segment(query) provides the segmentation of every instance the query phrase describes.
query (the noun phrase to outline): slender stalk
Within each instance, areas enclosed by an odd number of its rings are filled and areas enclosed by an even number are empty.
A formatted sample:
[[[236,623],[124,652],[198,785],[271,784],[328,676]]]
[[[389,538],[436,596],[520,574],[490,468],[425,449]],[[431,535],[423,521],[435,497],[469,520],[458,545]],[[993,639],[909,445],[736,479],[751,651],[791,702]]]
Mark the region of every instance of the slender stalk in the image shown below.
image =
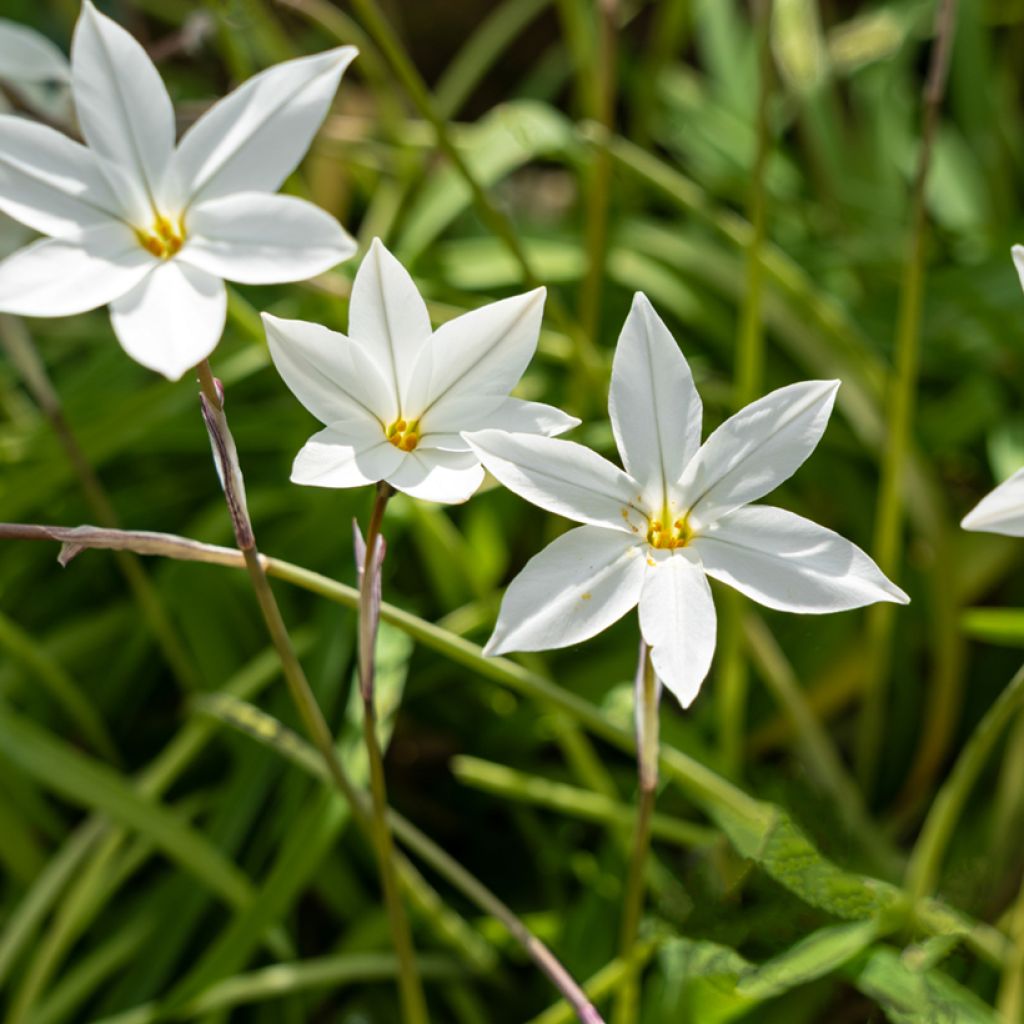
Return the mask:
[[[66,456],[92,514],[101,526],[117,530],[119,521],[111,500],[66,416],[59,396],[29,333],[21,321],[11,316],[0,315],[0,345],[21,376],[28,391],[50,425]],[[135,555],[125,550],[114,554],[118,567],[129,587],[150,632],[166,662],[183,688],[190,691],[199,689],[199,679],[185,646],[164,606],[156,589]]]
[[[625,962],[630,962],[634,955],[646,891],[647,863],[651,841],[651,833],[659,771],[659,727],[658,714],[660,685],[653,668],[649,647],[641,640],[635,689],[637,732],[638,780],[638,800],[630,858],[624,892],[624,899],[619,938],[619,958]],[[615,1003],[614,1024],[634,1024],[639,1014],[639,962],[625,974]]]
[[[586,239],[587,269],[580,292],[580,318],[583,331],[588,338],[595,339],[599,328],[608,236],[612,160],[607,148],[598,148],[592,155],[586,206]],[[599,107],[596,113],[601,123],[609,132],[613,132],[617,81],[616,66],[618,34],[617,26],[618,0],[598,0],[598,52],[594,67],[594,90]]]
[[[244,489],[235,446],[224,413],[223,393],[213,376],[208,361],[197,366],[203,415],[210,437],[215,459],[239,548],[269,634],[281,660],[283,672],[292,698],[306,728],[322,757],[333,782],[351,806],[356,803],[356,792],[344,772],[335,750],[332,735],[296,654],[260,558],[246,505]],[[426,1021],[425,1004],[418,1016],[416,1002],[407,1003],[408,977],[416,978],[414,967],[412,975],[401,971],[403,1004],[408,1022],[415,1024]],[[392,873],[383,881],[386,900],[398,898]],[[402,960],[401,936],[396,942],[396,954]]]
[[[752,229],[746,247],[746,281],[737,334],[734,403],[738,410],[755,399],[763,387],[764,337],[762,318],[763,265],[762,254],[766,237],[766,194],[765,175],[771,148],[769,109],[773,78],[770,43],[772,0],[754,0],[754,11],[759,59],[759,84],[756,120],[756,145],[748,204],[748,214]],[[715,691],[721,761],[726,775],[737,778],[742,772],[749,673],[743,643],[744,598],[737,591],[728,590],[720,604],[721,640],[718,656],[718,677]]]
[[[375,649],[378,630],[381,593],[381,568],[385,546],[381,530],[385,509],[392,491],[388,484],[381,482],[378,487],[364,545],[355,526],[357,562],[362,562],[359,572],[360,593],[359,612],[359,682],[363,708],[363,733],[369,764],[372,830],[392,938],[399,964],[399,984],[405,1021],[417,1023],[429,1020],[425,998],[418,972],[408,919],[400,893],[396,871],[394,845],[387,815],[388,806],[383,757],[378,740],[375,700]]]
[[[933,802],[914,848],[907,869],[907,887],[916,901],[929,895],[935,887],[947,846],[969,796],[996,743],[1008,724],[1024,704],[1024,667],[1022,667],[992,705],[965,745],[952,771]]]
[[[956,0],[937,0],[935,37],[924,94],[922,132],[917,167],[912,190],[912,213],[908,248],[903,270],[895,342],[895,364],[888,404],[888,435],[882,449],[880,492],[875,524],[874,557],[882,571],[891,578],[897,577],[901,555],[903,518],[903,486],[911,440],[918,372],[925,266],[925,248],[928,228],[925,193],[941,104],[945,91],[957,11]],[[889,678],[894,605],[883,603],[872,606],[868,611],[866,665],[863,702],[858,729],[856,760],[861,787],[868,793],[873,789],[879,768]]]

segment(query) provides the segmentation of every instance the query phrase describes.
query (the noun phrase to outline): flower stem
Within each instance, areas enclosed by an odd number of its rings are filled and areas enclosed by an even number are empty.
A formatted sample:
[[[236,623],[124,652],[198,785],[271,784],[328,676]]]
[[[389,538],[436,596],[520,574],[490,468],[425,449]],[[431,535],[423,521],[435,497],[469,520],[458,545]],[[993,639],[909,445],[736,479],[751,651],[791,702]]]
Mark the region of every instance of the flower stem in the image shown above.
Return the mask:
[[[915,902],[929,896],[935,887],[946,850],[968,798],[996,744],[1008,725],[1024,704],[1024,667],[1022,667],[991,706],[968,740],[948,777],[932,803],[907,866],[906,886]]]
[[[378,486],[364,545],[357,533],[357,560],[361,561],[359,572],[359,683],[363,706],[363,733],[369,763],[372,830],[392,938],[399,964],[399,981],[404,1019],[408,1022],[426,1022],[429,1018],[417,967],[408,919],[399,889],[395,865],[394,841],[389,823],[386,784],[382,754],[378,740],[375,700],[375,649],[379,623],[381,592],[381,567],[384,551],[384,542],[381,530],[385,509],[392,491],[388,484],[381,482]]]
[[[660,688],[650,657],[650,648],[641,640],[636,682],[637,749],[639,789],[632,847],[626,882],[619,940],[619,958],[628,963],[633,959],[646,890],[646,871],[659,770],[658,712]],[[634,1024],[638,1017],[639,1005],[639,963],[635,963],[624,975],[615,1006],[614,1024]]]
[[[922,132],[912,196],[912,214],[907,254],[903,270],[895,342],[895,363],[888,404],[888,435],[882,449],[881,479],[873,549],[875,560],[886,577],[897,578],[902,545],[903,507],[903,481],[910,447],[917,384],[925,270],[925,245],[927,234],[926,186],[948,72],[956,15],[956,0],[939,0],[936,13],[936,33],[925,87]],[[861,786],[869,796],[879,771],[888,683],[894,605],[879,603],[868,611],[863,704],[858,728],[856,760]],[[951,695],[945,694],[930,703],[944,708]],[[922,735],[930,733],[927,722]]]
[[[204,361],[196,370],[200,386],[203,415],[210,437],[215,459],[239,548],[270,637],[279,656],[290,694],[306,729],[322,757],[333,782],[351,806],[358,804],[358,794],[344,772],[336,753],[332,735],[296,654],[278,605],[271,589],[256,543],[245,501],[244,487],[235,447],[224,413],[223,394],[213,375],[208,362]],[[406,1020],[412,1024],[427,1021],[425,1010],[418,1018],[406,1003]],[[388,885],[394,886],[394,874],[384,882],[386,895]],[[404,979],[408,976],[403,967],[403,1005],[406,999]],[[396,941],[396,952],[401,960],[402,952]]]
[[[773,81],[770,41],[772,0],[757,0],[754,6],[755,27],[758,49],[759,81],[756,121],[756,145],[748,204],[748,214],[752,228],[746,247],[746,279],[736,343],[736,365],[733,403],[738,410],[757,398],[762,386],[764,355],[764,335],[762,317],[762,298],[764,271],[762,257],[766,236],[766,171],[772,143],[769,105]],[[749,680],[749,673],[743,640],[744,599],[740,593],[730,589],[722,596],[720,607],[721,634],[716,691],[716,702],[721,760],[725,774],[733,778],[741,776]]]

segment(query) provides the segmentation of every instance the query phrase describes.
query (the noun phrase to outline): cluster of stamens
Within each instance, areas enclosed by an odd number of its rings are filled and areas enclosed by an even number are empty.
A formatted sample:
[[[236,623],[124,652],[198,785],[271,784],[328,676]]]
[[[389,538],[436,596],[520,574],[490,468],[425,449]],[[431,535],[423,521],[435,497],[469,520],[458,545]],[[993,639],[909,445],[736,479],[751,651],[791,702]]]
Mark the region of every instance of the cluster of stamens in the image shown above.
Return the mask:
[[[681,517],[666,528],[662,521],[657,519],[650,520],[646,539],[650,546],[659,549],[676,549],[687,546],[694,535],[686,517]]]
[[[162,216],[157,217],[148,233],[139,229],[137,233],[141,245],[159,259],[169,259],[179,252],[184,242],[184,231],[180,223],[172,221]]]
[[[386,436],[389,443],[402,451],[411,452],[416,448],[420,440],[418,428],[418,422],[414,421],[410,423],[400,418],[390,425],[386,431]]]

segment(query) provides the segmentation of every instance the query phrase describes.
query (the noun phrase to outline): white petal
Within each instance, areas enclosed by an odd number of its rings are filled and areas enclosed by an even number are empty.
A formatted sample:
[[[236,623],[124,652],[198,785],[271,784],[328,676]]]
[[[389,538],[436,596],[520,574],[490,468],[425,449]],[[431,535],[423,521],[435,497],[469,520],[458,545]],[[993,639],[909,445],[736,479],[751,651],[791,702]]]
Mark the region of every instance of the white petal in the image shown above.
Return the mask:
[[[429,416],[434,429],[441,431],[456,431],[464,429],[460,409],[464,399],[476,399],[483,395],[506,397],[519,380],[535,352],[539,336],[546,290],[539,288],[526,294],[499,301],[463,315],[440,326],[429,342],[434,364],[430,390]]]
[[[72,84],[78,120],[89,147],[113,168],[125,173],[112,184],[131,189],[131,195],[123,196],[123,205],[137,217],[155,214],[161,184],[171,160],[175,137],[174,113],[169,95],[155,67],[141,45],[118,24],[96,10],[90,0],[85,0],[72,40]]]
[[[364,419],[336,423],[314,435],[299,452],[294,462],[291,477],[292,482],[304,485],[331,488],[350,488],[375,483],[388,477],[402,462],[406,454],[387,442],[381,427]]]
[[[387,480],[391,485],[409,495],[424,500],[449,504],[458,504],[467,500],[479,487],[484,477],[484,472],[475,456],[470,452],[454,452],[428,449],[421,446],[407,455],[399,467],[387,476]]]
[[[683,507],[691,509],[696,523],[705,525],[735,508],[762,497],[791,476],[816,447],[827,424],[839,385],[839,381],[807,381],[781,388],[750,404],[729,419],[710,435],[686,469],[677,489]]]
[[[1013,246],[1011,250],[1013,261],[1019,277],[1022,287],[1024,287],[1024,246],[1018,244]]]
[[[865,552],[835,532],[783,509],[757,505],[736,510],[718,520],[692,543],[709,575],[735,588],[761,604],[779,610],[806,613],[822,613],[842,611],[881,601],[908,604],[909,597],[886,577]]]
[[[539,507],[574,520],[636,534],[646,530],[646,518],[638,506],[638,485],[628,475],[591,450],[573,442],[526,434],[509,434],[495,429],[466,434],[465,438],[488,471],[510,490]]]
[[[300,162],[328,111],[341,76],[358,51],[350,46],[280,63],[256,75],[210,108],[184,135],[175,154],[167,184],[169,201],[185,204],[245,191],[275,192]]]
[[[21,83],[66,82],[71,74],[66,57],[56,45],[40,33],[16,22],[6,19],[0,19],[0,79]]]
[[[963,518],[961,525],[965,530],[996,533],[1017,537],[1024,536],[1024,469],[1020,469],[997,487],[979,502],[977,506]]]
[[[557,539],[532,558],[509,586],[504,596],[495,630],[485,649],[485,654],[494,655],[509,651],[536,651],[562,648],[585,641],[607,628],[636,606],[644,580],[645,566],[641,544],[619,532],[592,526],[583,526],[571,530]]]
[[[92,152],[54,129],[11,115],[0,115],[0,209],[11,217],[44,234],[68,238],[78,237],[85,228],[103,224],[120,216],[120,208]]]
[[[190,209],[186,221],[187,240],[178,258],[218,277],[246,284],[264,284],[305,280],[329,269],[352,255],[357,245],[335,219],[314,204],[292,196],[249,192],[201,202]]]
[[[353,419],[376,423],[380,430],[392,421],[396,412],[387,384],[373,365],[347,337],[320,325],[296,320],[285,320],[263,313],[262,317],[272,358],[284,381],[303,405],[324,424]]]
[[[685,708],[693,702],[710,667],[716,643],[716,614],[708,582],[696,556],[687,549],[649,552],[655,564],[647,572],[639,602],[640,626],[645,642],[650,646],[653,666],[663,685],[671,691]]]
[[[651,503],[658,508],[668,507],[670,490],[700,446],[702,407],[688,363],[667,328],[643,293],[637,293],[618,340],[614,358],[609,396],[609,411],[617,445],[626,470],[642,484]]]
[[[402,408],[413,417],[421,410],[409,407],[407,383],[415,371],[417,375],[429,374],[429,369],[418,362],[421,351],[431,334],[431,324],[426,306],[414,282],[406,270],[376,237],[361,264],[354,280],[350,303],[349,335],[374,361],[401,401]]]
[[[529,433],[550,436],[559,435],[579,425],[580,420],[555,407],[541,403],[507,397],[494,400],[481,400],[475,408],[470,399],[465,405],[467,430],[495,429],[513,433]],[[422,427],[425,433],[422,441],[431,443],[431,447],[454,451],[465,451],[469,447],[460,433],[448,432],[430,433],[431,413],[422,420]],[[484,408],[482,415],[477,413],[478,408]]]
[[[111,304],[111,321],[119,341],[127,354],[144,366],[174,381],[209,356],[220,340],[226,317],[226,291],[222,281],[186,264],[173,260],[163,263],[131,291]]]
[[[116,221],[82,231],[81,240],[42,239],[13,254],[0,263],[0,311],[28,316],[49,317],[76,314],[102,306],[125,295],[156,267],[156,260],[140,246],[131,230]]]

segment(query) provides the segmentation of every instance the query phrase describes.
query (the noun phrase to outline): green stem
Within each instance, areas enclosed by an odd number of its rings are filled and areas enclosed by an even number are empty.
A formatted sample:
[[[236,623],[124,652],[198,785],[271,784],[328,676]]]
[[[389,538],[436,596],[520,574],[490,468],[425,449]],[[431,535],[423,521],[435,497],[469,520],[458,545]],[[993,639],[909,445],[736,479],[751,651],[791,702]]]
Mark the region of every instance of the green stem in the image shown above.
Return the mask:
[[[942,99],[945,91],[956,15],[956,0],[939,0],[936,16],[936,33],[925,87],[922,132],[917,168],[912,190],[912,213],[907,253],[903,270],[895,342],[895,363],[888,404],[888,436],[883,446],[879,502],[876,516],[873,551],[876,562],[887,577],[898,575],[902,544],[903,510],[903,482],[910,447],[918,373],[927,232],[926,187]],[[882,603],[872,606],[868,613],[864,698],[858,729],[856,760],[861,786],[868,794],[873,790],[879,769],[889,678],[894,605]]]
[[[997,741],[1012,718],[1024,704],[1024,667],[1022,667],[993,704],[966,743],[952,771],[933,802],[912,853],[907,870],[907,886],[916,901],[928,896],[935,888],[947,846],[972,790]]]
[[[997,1000],[997,1009],[1001,1015],[1001,1019],[1007,1022],[1024,1021],[1024,885],[1023,883],[1011,913],[1011,937],[1015,945],[1003,973]]]
[[[387,503],[392,491],[386,483],[379,483],[377,488],[375,501],[365,540],[365,549],[360,573],[359,634],[359,681],[363,707],[363,733],[369,763],[372,830],[392,939],[399,965],[398,975],[404,1019],[411,1024],[419,1024],[430,1020],[418,971],[407,914],[400,894],[395,865],[394,842],[388,822],[388,804],[383,758],[377,736],[374,655],[378,630],[381,573],[384,545],[381,528]]]
[[[647,645],[641,641],[636,685],[637,745],[639,791],[632,846],[624,892],[624,900],[619,939],[619,958],[627,963],[633,960],[646,891],[647,863],[651,842],[651,830],[658,782],[659,730],[658,713],[660,690]],[[626,972],[616,1000],[614,1024],[634,1024],[639,1014],[639,962],[634,969]]]
[[[739,409],[754,400],[762,389],[764,350],[762,314],[763,269],[762,252],[766,237],[766,195],[765,174],[771,148],[769,109],[772,86],[772,69],[770,44],[771,0],[758,0],[755,7],[759,60],[759,85],[756,121],[756,146],[748,205],[748,215],[752,228],[746,248],[746,284],[740,316],[736,346],[735,407]],[[744,599],[738,592],[729,591],[720,605],[721,633],[716,691],[720,751],[723,769],[729,777],[740,777],[742,770],[749,675],[743,644],[742,627]]]
[[[592,154],[586,205],[586,239],[587,269],[580,292],[580,318],[583,332],[588,338],[595,339],[599,330],[608,237],[612,159],[609,152],[602,148]],[[607,131],[613,131],[617,81],[616,70],[618,1],[614,0],[598,0],[598,55],[594,65],[594,91],[598,104],[597,115]]]
[[[22,322],[14,317],[3,315],[0,319],[0,343],[12,363],[17,369],[34,401],[48,421],[78,481],[91,513],[101,526],[118,529],[119,521],[111,500],[65,414],[61,401],[30,335]],[[199,678],[184,644],[157,591],[135,555],[128,552],[116,552],[115,560],[132,593],[149,631],[181,686],[188,692],[200,689]]]

